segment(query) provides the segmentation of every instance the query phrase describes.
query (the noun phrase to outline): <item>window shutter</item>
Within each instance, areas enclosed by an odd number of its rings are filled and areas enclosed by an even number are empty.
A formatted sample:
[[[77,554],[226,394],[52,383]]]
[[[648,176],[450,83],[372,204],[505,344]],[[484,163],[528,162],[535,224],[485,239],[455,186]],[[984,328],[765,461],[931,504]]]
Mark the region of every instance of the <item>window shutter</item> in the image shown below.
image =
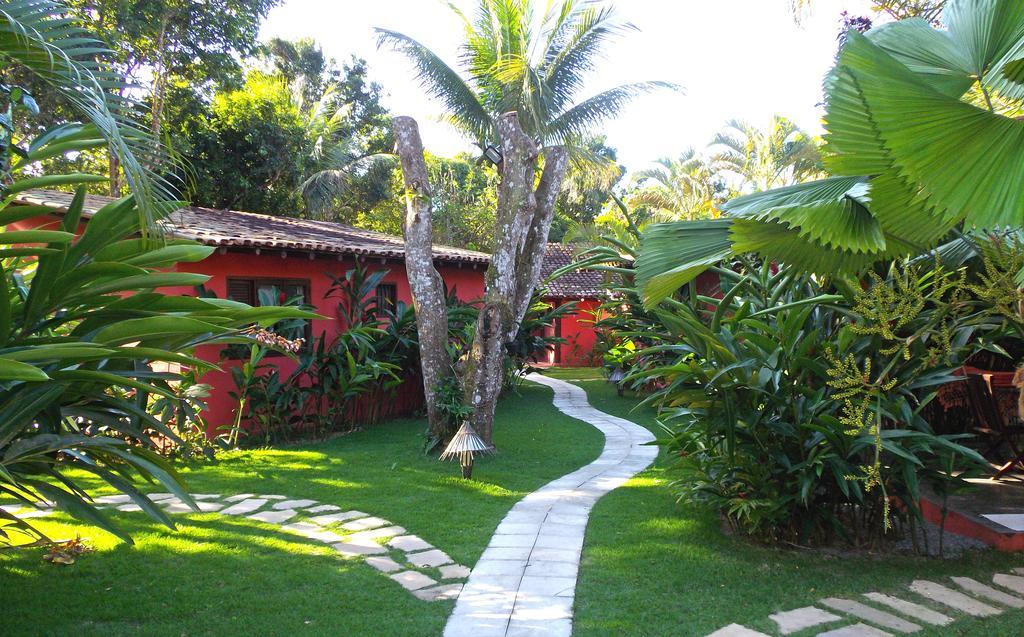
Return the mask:
[[[251,305],[255,305],[254,284],[254,280],[238,279],[229,279],[227,287],[227,296],[229,300],[245,303]]]

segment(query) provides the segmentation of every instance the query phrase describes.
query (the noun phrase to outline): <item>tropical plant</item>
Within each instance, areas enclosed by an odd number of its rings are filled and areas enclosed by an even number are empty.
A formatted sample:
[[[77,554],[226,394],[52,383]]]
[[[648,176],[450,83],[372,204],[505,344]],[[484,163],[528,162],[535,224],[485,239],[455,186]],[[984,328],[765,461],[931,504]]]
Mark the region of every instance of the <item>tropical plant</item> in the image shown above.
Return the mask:
[[[965,300],[963,273],[895,265],[863,289],[845,288],[845,295],[832,293],[812,277],[741,258],[735,269],[714,269],[722,279],[722,297],[699,296],[696,304],[670,299],[653,311],[661,328],[647,331],[649,362],[635,369],[629,379],[659,386],[647,400],[660,406],[667,433],[660,441],[678,461],[675,487],[681,498],[720,510],[737,530],[771,540],[808,544],[842,539],[857,544],[877,542],[894,523],[917,524],[921,481],[940,480],[950,491],[986,467],[983,458],[960,443],[964,435],[936,435],[921,414],[939,386],[954,379],[949,373],[975,349],[970,338],[986,325],[984,316]],[[902,503],[903,509],[889,508],[892,497]]]
[[[587,75],[595,70],[599,53],[609,40],[634,27],[617,20],[611,7],[599,7],[592,3],[570,0],[548,3],[540,19],[536,14],[537,2],[520,0],[479,0],[472,18],[451,5],[464,25],[465,39],[461,47],[461,73],[448,66],[440,57],[410,36],[378,28],[379,42],[403,53],[416,65],[421,82],[430,94],[443,103],[450,122],[482,148],[497,143],[496,117],[508,112],[516,112],[523,130],[542,145],[563,144],[575,152],[578,159],[596,159],[583,142],[584,136],[602,122],[616,116],[634,97],[658,88],[676,88],[666,82],[640,82],[614,87],[578,103],[576,99]]]
[[[100,140],[109,146],[111,156],[116,157],[135,200],[134,210],[144,219],[139,228],[145,234],[150,230],[159,214],[158,200],[169,195],[165,185],[152,171],[161,159],[162,149],[132,118],[135,105],[117,96],[117,90],[126,86],[110,68],[110,51],[78,19],[68,16],[68,7],[52,0],[27,0],[6,3],[0,9],[0,59],[5,67],[53,91],[56,97],[65,102],[75,117],[88,121],[92,126],[80,128],[78,137],[65,136],[66,147],[46,146],[52,154],[36,154],[37,161],[73,152],[98,148]],[[6,168],[14,154],[24,158],[11,139],[18,127],[8,108],[11,102],[21,102],[36,113],[39,107],[24,88],[3,84],[2,91],[6,118],[0,116],[0,147]],[[3,177],[9,179],[5,169]]]
[[[152,370],[151,364],[181,364],[200,371],[214,366],[189,354],[198,345],[249,340],[243,330],[255,323],[271,323],[289,314],[274,308],[253,308],[233,302],[159,294],[156,287],[200,285],[208,276],[170,271],[176,263],[202,260],[212,252],[212,248],[175,240],[156,245],[151,239],[139,238],[140,219],[133,196],[104,206],[86,218],[83,213],[84,189],[79,186],[58,230],[21,230],[0,232],[0,241],[7,245],[0,262],[5,290],[0,296],[0,456],[0,491],[27,505],[43,506],[47,501],[130,542],[122,530],[90,504],[89,494],[64,470],[72,467],[92,474],[128,496],[152,517],[173,528],[171,520],[132,484],[136,478],[158,482],[188,503],[192,503],[174,471],[156,452],[157,443],[148,431],[179,442],[174,428],[148,411],[150,396],[178,401],[174,386],[180,375]],[[25,178],[8,185],[0,216],[3,225],[48,213],[48,208],[16,203],[25,190],[44,185],[71,185],[104,177],[74,175]],[[24,147],[26,163],[80,138],[82,127],[65,126]],[[43,535],[28,523],[0,509],[0,541],[12,542],[11,529],[39,538]],[[158,218],[177,207],[167,203],[159,209]],[[80,237],[72,242],[80,223],[85,223]]]
[[[521,323],[514,339],[506,345],[506,349],[504,389],[512,389],[519,385],[527,373],[534,370],[531,364],[538,362],[538,357],[553,349],[556,344],[567,342],[563,338],[547,334],[546,330],[554,327],[557,321],[575,312],[576,302],[572,301],[556,306],[545,301],[546,287],[553,279],[547,279],[534,293],[530,306]]]
[[[820,173],[820,157],[816,141],[787,118],[777,115],[773,115],[766,129],[760,129],[747,122],[732,120],[713,140],[711,146],[715,153],[710,163],[718,175],[730,173],[739,180],[741,190],[761,191],[800,182]]]
[[[953,232],[974,229],[993,230],[1024,225],[1024,166],[1021,153],[1024,124],[997,111],[997,104],[1010,104],[1019,110],[1024,93],[1024,4],[975,0],[949,0],[942,16],[946,29],[935,29],[924,19],[911,19],[877,26],[863,35],[851,30],[826,83],[826,132],[822,163],[830,178],[739,197],[722,206],[726,216],[721,220],[663,225],[648,231],[638,263],[638,279],[649,302],[665,297],[705,268],[732,255],[754,252],[805,270],[819,272],[857,271],[883,260],[926,252]]]
[[[685,151],[677,158],[663,158],[656,161],[657,167],[637,172],[634,177],[636,188],[629,196],[628,201],[633,208],[643,207],[649,210],[669,212],[675,220],[683,218],[691,220],[717,217],[719,213],[717,208],[727,197],[729,190],[714,162],[691,148]]]

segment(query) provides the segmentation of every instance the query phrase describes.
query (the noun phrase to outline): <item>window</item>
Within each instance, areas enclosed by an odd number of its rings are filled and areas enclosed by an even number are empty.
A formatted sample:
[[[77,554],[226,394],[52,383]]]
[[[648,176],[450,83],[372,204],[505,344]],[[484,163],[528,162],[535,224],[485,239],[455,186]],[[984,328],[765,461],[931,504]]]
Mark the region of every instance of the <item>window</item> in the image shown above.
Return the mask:
[[[377,306],[380,311],[394,312],[397,304],[397,285],[385,283],[377,286],[376,291],[376,298]]]
[[[288,305],[301,306],[309,305],[309,280],[292,279],[247,278],[228,278],[227,295],[230,300],[241,302],[255,307]],[[277,323],[271,329],[276,333],[291,340],[303,338],[307,345],[311,339],[311,321],[300,319],[289,319]]]

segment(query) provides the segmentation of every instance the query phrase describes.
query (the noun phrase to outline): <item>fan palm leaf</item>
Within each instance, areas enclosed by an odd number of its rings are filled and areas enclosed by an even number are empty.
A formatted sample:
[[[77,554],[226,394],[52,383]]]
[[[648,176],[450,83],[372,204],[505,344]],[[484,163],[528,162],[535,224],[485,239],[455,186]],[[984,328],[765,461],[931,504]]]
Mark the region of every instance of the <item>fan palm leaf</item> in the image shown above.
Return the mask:
[[[732,252],[750,251],[816,271],[857,270],[882,259],[919,254],[928,250],[959,226],[980,231],[1024,227],[1024,122],[1001,115],[992,108],[991,92],[997,90],[1005,100],[1024,89],[1015,79],[1016,60],[1024,59],[1024,4],[983,0],[950,0],[943,18],[949,29],[940,32],[916,20],[876,28],[863,35],[852,30],[827,80],[824,167],[837,178],[803,185],[789,206],[778,205],[794,192],[781,189],[730,202],[725,209],[733,217]],[[664,235],[686,236],[687,229],[682,225],[651,239],[650,247],[657,252],[644,262],[650,269],[640,277],[647,281],[682,283],[680,272],[696,272],[712,249],[687,255],[688,262],[670,259]],[[838,190],[845,180],[854,180],[841,199],[824,200],[828,182]],[[647,291],[650,303],[670,287],[668,283]],[[978,105],[971,92],[982,93],[985,105]]]

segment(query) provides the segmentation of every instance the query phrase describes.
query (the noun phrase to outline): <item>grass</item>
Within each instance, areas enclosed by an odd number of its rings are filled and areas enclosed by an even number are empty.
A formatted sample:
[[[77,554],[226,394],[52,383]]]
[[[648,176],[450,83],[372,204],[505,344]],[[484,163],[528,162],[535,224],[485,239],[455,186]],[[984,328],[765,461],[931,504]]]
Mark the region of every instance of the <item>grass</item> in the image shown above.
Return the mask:
[[[134,547],[121,544],[104,532],[57,515],[39,522],[52,537],[65,538],[80,533],[98,550],[69,567],[57,567],[41,561],[42,549],[0,550],[0,604],[4,608],[2,635],[110,635],[343,635],[416,636],[440,635],[453,602],[422,602],[361,561],[344,561],[328,547],[287,535],[253,520],[207,514],[181,516],[178,532],[172,532],[139,513],[118,513],[118,520],[136,538]],[[462,564],[474,565],[506,511],[526,493],[598,457],[603,439],[596,430],[553,409],[548,388],[530,385],[501,402],[494,431],[498,455],[478,461],[472,483],[458,479],[458,464],[442,463],[419,452],[425,423],[415,419],[395,421],[320,444],[224,454],[215,464],[184,467],[183,474],[191,490],[198,493],[271,493],[316,500],[381,516],[434,544]]]
[[[427,637],[440,635],[453,602],[421,602],[362,562],[341,560],[329,547],[292,537],[251,520],[204,514],[182,516],[178,532],[170,532],[140,514],[122,513],[118,518],[136,539],[136,546],[122,545],[106,533],[59,516],[40,522],[55,538],[82,534],[97,550],[69,568],[43,563],[40,548],[0,552],[0,598],[4,636],[35,635],[314,635],[329,634]],[[576,599],[575,637],[670,635],[705,635],[733,621],[774,635],[768,614],[805,605],[829,595],[853,597],[872,590],[900,593],[913,578],[945,579],[948,575],[967,575],[986,582],[994,573],[1024,564],[1022,557],[985,551],[954,560],[864,556],[841,559],[816,553],[763,547],[723,534],[716,515],[675,504],[662,457],[657,465],[597,502],[588,529]],[[271,493],[313,499],[382,516],[435,544],[462,564],[474,565],[503,514],[526,493],[596,458],[603,442],[597,431],[554,410],[546,387],[528,386],[501,403],[495,429],[499,455],[479,461],[472,483],[457,479],[458,468],[419,453],[423,420],[400,420],[320,444],[226,454],[216,464],[187,466],[183,472],[192,491],[203,493]],[[547,373],[585,387],[593,406],[658,431],[653,413],[630,395],[621,398],[596,370],[558,369]],[[917,635],[1019,635],[1021,611],[983,620],[959,616],[953,625]]]
[[[768,614],[807,605],[827,596],[842,596],[854,599],[871,590],[903,595],[906,585],[919,577],[941,582],[951,575],[969,576],[987,583],[993,573],[1024,565],[1022,556],[991,551],[975,552],[958,559],[942,560],[912,557],[870,556],[835,558],[818,553],[762,547],[723,533],[717,515],[676,504],[668,485],[670,477],[662,457],[655,466],[600,500],[593,511],[588,528],[576,598],[575,637],[614,636],[705,635],[733,622],[771,634],[776,634]],[[591,404],[600,410],[632,420],[659,433],[652,409],[638,408],[635,396],[618,397],[613,387],[592,373],[576,370],[558,370],[552,374],[577,383],[587,391]],[[958,621],[946,627],[914,633],[923,636],[1020,634],[1024,611],[1008,611],[996,618],[978,619],[951,613]],[[799,637],[816,634],[820,629],[795,633]]]

